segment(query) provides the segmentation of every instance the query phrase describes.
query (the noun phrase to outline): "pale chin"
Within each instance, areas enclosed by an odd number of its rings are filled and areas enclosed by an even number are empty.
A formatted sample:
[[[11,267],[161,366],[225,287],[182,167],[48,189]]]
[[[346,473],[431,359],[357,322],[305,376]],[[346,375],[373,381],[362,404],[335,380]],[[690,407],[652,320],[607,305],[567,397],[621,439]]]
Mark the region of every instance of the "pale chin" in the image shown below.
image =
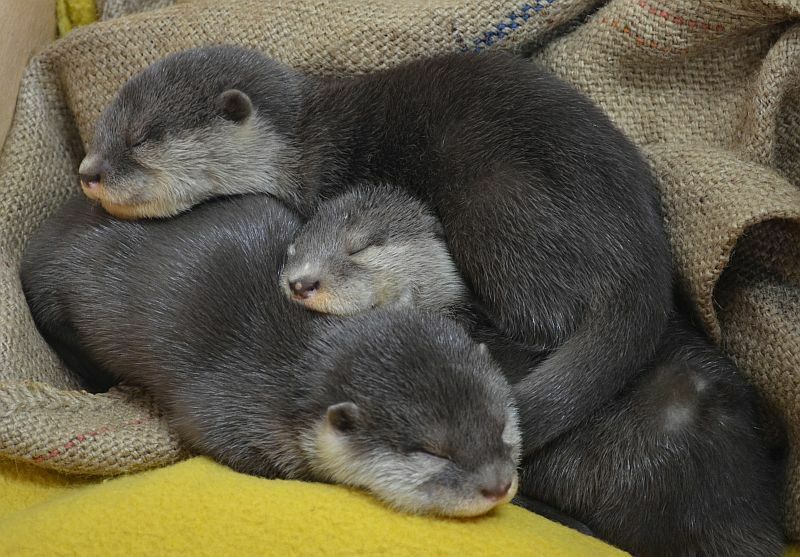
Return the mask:
[[[480,496],[476,496],[473,500],[466,504],[460,505],[454,508],[450,507],[434,507],[406,510],[420,514],[426,514],[448,518],[469,518],[478,517],[487,513],[499,506],[510,502],[516,494],[518,489],[518,477],[515,475],[510,488],[506,496],[497,501],[490,501]]]
[[[301,305],[307,309],[314,312],[340,316],[344,317],[358,314],[381,306],[375,306],[371,304],[369,300],[365,301],[360,301],[354,308],[352,304],[342,303],[336,298],[327,293],[320,292],[319,294],[305,299],[298,299],[290,295],[290,298],[296,303]]]

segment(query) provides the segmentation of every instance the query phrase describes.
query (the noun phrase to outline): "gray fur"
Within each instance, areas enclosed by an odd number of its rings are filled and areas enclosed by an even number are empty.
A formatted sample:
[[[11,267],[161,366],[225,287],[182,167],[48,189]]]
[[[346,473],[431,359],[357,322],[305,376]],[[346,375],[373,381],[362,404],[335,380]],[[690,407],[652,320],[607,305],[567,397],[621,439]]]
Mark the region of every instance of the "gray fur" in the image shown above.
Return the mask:
[[[782,555],[785,542],[782,530],[786,463],[783,442],[773,447],[768,443],[757,395],[734,365],[681,317],[675,317],[663,336],[653,364],[644,369],[629,388],[580,425],[523,463],[520,492],[542,501],[585,523],[595,534],[639,556],[765,557]]]
[[[174,219],[131,222],[115,220],[83,199],[75,199],[41,227],[24,252],[21,281],[40,332],[97,384],[109,377],[147,387],[187,446],[243,472],[269,477],[329,481],[366,489],[403,511],[458,516],[478,515],[512,498],[516,490],[516,466],[520,456],[520,437],[509,387],[489,355],[458,325],[440,316],[414,311],[375,311],[348,318],[331,317],[304,310],[286,299],[277,281],[287,247],[301,225],[297,216],[268,196],[249,195],[212,201]]]
[[[276,80],[268,82],[256,78],[261,58],[256,53],[242,50],[236,53],[236,72],[218,68],[214,55],[198,50],[191,65],[163,65],[133,79],[104,112],[87,154],[79,169],[81,176],[101,176],[99,188],[88,188],[84,179],[84,191],[88,197],[97,200],[111,213],[124,218],[174,215],[208,198],[224,195],[269,191],[288,199],[296,197],[297,187],[285,169],[293,164],[294,154],[288,143],[286,126],[297,118],[299,103],[294,92],[300,83],[300,77],[277,63],[270,64]],[[237,88],[246,88],[257,106],[241,120],[229,120],[221,103],[224,96]],[[175,82],[192,83],[191,100],[173,90]],[[270,118],[259,118],[258,111],[268,112]]]

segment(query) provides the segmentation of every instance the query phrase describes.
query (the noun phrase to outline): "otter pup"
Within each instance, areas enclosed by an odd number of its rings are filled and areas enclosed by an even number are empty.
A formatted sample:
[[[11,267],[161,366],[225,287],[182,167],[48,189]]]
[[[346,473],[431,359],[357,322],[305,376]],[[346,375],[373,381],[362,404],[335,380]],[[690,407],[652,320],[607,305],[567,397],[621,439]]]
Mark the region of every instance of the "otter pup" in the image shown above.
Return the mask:
[[[757,395],[735,366],[683,319],[675,315],[663,335],[654,360],[643,367],[636,381],[575,428],[525,460],[522,467],[519,504],[586,532],[587,527],[598,536],[637,555],[778,555],[782,546],[781,519],[784,461],[772,457],[762,431],[762,421],[756,410]],[[283,278],[304,269],[319,285],[311,297],[288,296],[309,309],[350,314],[371,308],[373,299],[392,307],[449,308],[466,303],[465,286],[459,281],[455,266],[419,264],[434,259],[445,262],[445,242],[436,236],[431,214],[405,192],[390,187],[363,187],[322,203],[314,216],[301,229],[289,249]],[[490,348],[511,382],[518,385],[527,374],[536,373],[539,362],[525,359],[525,351],[510,349],[499,333],[483,332]],[[412,297],[380,297],[375,292],[398,292],[397,283],[419,293]],[[543,502],[584,523],[586,527],[543,506]],[[353,257],[350,245],[371,246]],[[329,301],[322,306],[313,301],[318,293]]]
[[[461,322],[470,332],[474,339],[487,345],[496,361],[516,380],[521,379],[547,356],[545,350],[509,338],[492,327],[479,303],[469,291],[448,250],[439,221],[429,208],[405,191],[387,184],[363,184],[319,204],[315,215],[306,222],[287,250],[286,263],[281,274],[280,282],[287,297],[313,311],[339,315],[351,315],[374,307],[408,307],[443,313]]]
[[[508,385],[489,356],[456,323],[436,315],[407,310],[369,312],[346,319],[308,312],[286,299],[277,282],[285,251],[301,224],[296,215],[269,197],[252,195],[209,202],[176,219],[135,222],[117,221],[83,199],[74,199],[39,230],[25,250],[22,267],[23,286],[37,325],[47,339],[53,337],[109,376],[147,387],[181,438],[196,451],[207,454],[241,472],[275,478],[329,481],[366,489],[402,511],[453,516],[475,516],[511,499],[516,492],[520,439]]]
[[[571,428],[612,398],[652,355],[671,309],[671,265],[654,178],[640,153],[596,106],[573,88],[530,62],[502,53],[460,54],[413,62],[388,70],[350,78],[316,78],[298,73],[254,51],[228,46],[186,50],[157,62],[127,82],[99,120],[80,171],[84,192],[117,216],[132,218],[174,215],[209,197],[253,191],[271,193],[310,216],[318,202],[362,182],[387,182],[401,187],[430,206],[441,221],[449,250],[467,285],[484,307],[494,329],[507,337],[550,353],[539,369],[517,385],[527,452],[536,450]]]
[[[455,313],[468,303],[468,291],[447,248],[440,222],[429,208],[406,192],[384,184],[370,185],[365,184],[322,203],[316,213],[304,226],[287,251],[287,257],[280,281],[287,296],[311,310],[338,315],[349,315],[374,307],[415,307],[422,310]]]

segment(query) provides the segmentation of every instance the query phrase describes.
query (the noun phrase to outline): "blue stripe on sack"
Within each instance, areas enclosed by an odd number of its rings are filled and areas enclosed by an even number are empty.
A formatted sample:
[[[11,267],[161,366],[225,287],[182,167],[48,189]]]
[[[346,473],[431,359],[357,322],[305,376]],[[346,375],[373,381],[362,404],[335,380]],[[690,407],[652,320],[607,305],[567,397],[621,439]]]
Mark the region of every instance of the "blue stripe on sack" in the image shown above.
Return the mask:
[[[504,21],[493,26],[492,29],[484,33],[481,37],[474,39],[473,44],[473,48],[475,52],[480,52],[486,48],[505,39],[508,34],[519,27],[533,15],[537,14],[557,1],[558,0],[537,0],[533,3],[525,3],[516,10],[508,14]],[[463,51],[469,50],[470,46],[464,46]],[[510,23],[505,21],[510,19]]]

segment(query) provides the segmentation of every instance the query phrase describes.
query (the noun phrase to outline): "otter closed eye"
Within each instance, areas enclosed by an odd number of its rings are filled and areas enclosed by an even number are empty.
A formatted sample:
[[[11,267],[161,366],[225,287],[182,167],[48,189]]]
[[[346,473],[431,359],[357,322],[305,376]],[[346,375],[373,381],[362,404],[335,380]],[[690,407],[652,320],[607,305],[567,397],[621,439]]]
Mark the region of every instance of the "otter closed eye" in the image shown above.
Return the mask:
[[[417,449],[412,449],[407,452],[411,453],[415,453],[420,454],[439,459],[446,460],[451,460],[451,458],[447,455],[435,450],[422,448],[415,448]]]
[[[367,245],[365,246],[353,249],[349,249],[347,252],[347,255],[350,256],[356,255],[361,253],[368,249],[369,248],[373,246],[371,245]]]
[[[378,238],[367,241],[369,242],[354,242],[355,246],[347,249],[347,255],[352,256],[357,255],[362,253],[366,250],[372,248],[379,248],[384,247],[386,243],[386,239],[382,238]]]

